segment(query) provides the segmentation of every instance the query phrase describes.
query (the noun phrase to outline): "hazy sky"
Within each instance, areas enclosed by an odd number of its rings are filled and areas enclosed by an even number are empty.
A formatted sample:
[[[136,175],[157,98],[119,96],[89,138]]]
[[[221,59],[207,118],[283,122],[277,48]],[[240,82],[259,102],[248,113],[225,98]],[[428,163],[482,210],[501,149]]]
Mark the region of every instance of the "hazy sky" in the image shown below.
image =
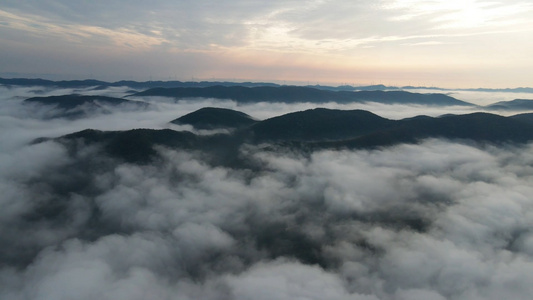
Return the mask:
[[[301,1],[285,0],[256,1],[252,0],[182,1],[159,0],[145,1],[108,0],[104,1],[46,0],[2,0],[0,6],[0,76],[13,77],[30,75],[56,79],[73,79],[94,78],[104,80],[134,79],[211,80],[215,79],[343,84],[434,85],[444,87],[506,87],[533,86],[533,38],[533,2],[526,0],[489,1],[481,0],[354,0],[350,1],[332,0]]]

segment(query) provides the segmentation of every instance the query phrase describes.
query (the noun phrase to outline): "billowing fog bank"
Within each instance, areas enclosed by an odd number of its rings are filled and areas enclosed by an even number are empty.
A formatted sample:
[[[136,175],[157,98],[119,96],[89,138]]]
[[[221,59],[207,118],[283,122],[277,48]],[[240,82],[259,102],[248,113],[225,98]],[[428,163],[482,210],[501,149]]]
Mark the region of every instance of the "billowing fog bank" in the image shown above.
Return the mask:
[[[35,95],[35,90],[4,90],[0,113],[0,299],[374,299],[432,300],[437,299],[530,299],[533,290],[533,145],[477,145],[430,138],[419,144],[405,144],[370,150],[324,150],[305,154],[245,145],[239,151],[245,166],[232,168],[210,165],[201,152],[157,147],[160,159],[151,164],[130,164],[106,155],[97,145],[72,153],[63,145],[54,141],[30,144],[37,137],[54,137],[88,128],[119,130],[139,127],[167,128],[167,122],[213,100],[172,103],[164,99],[153,100],[157,105],[147,110],[98,114],[80,120],[42,119],[20,104],[20,100]],[[263,103],[239,109],[262,119],[261,113],[283,109]],[[126,94],[126,89],[107,91],[112,96]],[[43,92],[64,94],[73,92],[52,90]],[[222,102],[229,109],[236,103]]]

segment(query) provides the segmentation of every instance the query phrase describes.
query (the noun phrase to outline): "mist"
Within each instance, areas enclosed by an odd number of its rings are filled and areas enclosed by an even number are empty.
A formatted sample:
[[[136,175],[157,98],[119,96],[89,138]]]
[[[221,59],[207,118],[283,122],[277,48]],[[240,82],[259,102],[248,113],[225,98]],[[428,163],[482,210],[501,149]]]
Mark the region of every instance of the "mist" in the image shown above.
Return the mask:
[[[77,120],[59,119],[46,120],[29,114],[21,100],[30,96],[58,94],[55,90],[3,89],[0,122],[2,143],[0,157],[0,299],[412,299],[529,299],[533,291],[533,201],[533,144],[496,146],[461,143],[438,139],[371,150],[343,151],[324,150],[305,154],[244,144],[238,153],[247,165],[231,168],[210,164],[202,152],[156,147],[160,158],[151,164],[131,164],[108,156],[97,144],[71,154],[63,144],[53,141],[31,144],[32,139],[45,136],[54,137],[84,129],[121,130],[136,128],[174,128],[167,122],[206,105],[241,110],[260,120],[287,112],[311,108],[311,104],[266,104],[238,105],[234,102],[209,99],[195,100],[147,99],[153,106],[145,110],[123,112],[118,109],[109,114],[94,114]],[[320,107],[348,109],[363,108],[385,117],[400,118],[421,114],[434,115],[460,112],[460,108],[434,108],[410,106],[365,104],[351,106],[328,103]],[[116,97],[129,94],[125,87],[102,92]],[[63,90],[61,94],[94,92]]]
[[[444,91],[436,89],[435,90],[429,89],[409,89],[410,92],[421,93],[445,93],[450,96],[460,100],[468,102],[481,106],[489,105],[498,102],[505,101],[509,101],[517,99],[533,99],[533,94],[524,92],[506,92],[494,91],[454,90],[450,90]]]

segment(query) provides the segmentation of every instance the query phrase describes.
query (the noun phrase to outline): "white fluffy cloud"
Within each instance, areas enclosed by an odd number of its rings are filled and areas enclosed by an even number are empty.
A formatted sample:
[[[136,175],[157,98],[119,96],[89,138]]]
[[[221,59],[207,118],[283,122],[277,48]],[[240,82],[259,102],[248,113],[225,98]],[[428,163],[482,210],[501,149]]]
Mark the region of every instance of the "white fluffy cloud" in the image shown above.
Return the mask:
[[[213,165],[200,153],[158,148],[162,160],[149,166],[123,163],[106,156],[95,146],[71,155],[61,144],[50,142],[28,145],[33,137],[63,134],[93,124],[112,130],[134,125],[127,117],[140,120],[152,115],[157,117],[145,122],[155,128],[180,115],[169,115],[194,108],[194,102],[182,102],[170,112],[157,110],[99,115],[76,121],[56,120],[45,121],[14,114],[20,108],[12,98],[1,110],[2,140],[0,163],[0,245],[0,299],[319,299],[436,299],[529,299],[532,293],[533,217],[533,145],[477,146],[429,139],[418,145],[399,145],[383,149],[352,151],[321,151],[305,155],[248,147],[241,149],[241,157],[249,163],[236,168]],[[160,105],[171,108],[175,105],[161,100]]]

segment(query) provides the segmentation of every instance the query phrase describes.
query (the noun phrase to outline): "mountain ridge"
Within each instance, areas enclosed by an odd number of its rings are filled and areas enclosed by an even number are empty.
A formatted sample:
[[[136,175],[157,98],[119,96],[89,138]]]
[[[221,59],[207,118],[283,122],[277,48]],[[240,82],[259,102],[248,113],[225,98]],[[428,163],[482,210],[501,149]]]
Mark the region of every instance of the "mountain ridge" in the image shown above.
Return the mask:
[[[111,155],[132,162],[148,162],[158,154],[154,149],[155,145],[208,153],[223,163],[239,162],[239,148],[245,144],[256,145],[276,145],[297,151],[312,151],[326,149],[362,149],[391,146],[402,143],[417,143],[428,138],[440,138],[493,144],[522,143],[533,141],[533,122],[513,116],[505,117],[488,113],[476,113],[438,117],[423,116],[398,120],[386,119],[367,111],[361,110],[344,111],[319,108],[287,114],[257,122],[232,133],[201,136],[185,131],[176,131],[168,129],[136,129],[124,131],[103,131],[85,130],[53,139],[64,144],[79,146],[78,142],[74,143],[71,141],[83,139],[87,144],[103,144],[106,152]],[[310,123],[317,115],[321,122]]]
[[[533,100],[529,99],[513,99],[515,100],[507,101],[502,101],[498,102],[485,106],[486,109],[493,110],[506,110],[511,111],[516,110],[514,111],[527,110],[533,110]]]
[[[115,87],[124,86],[143,89],[149,88],[164,87],[170,88],[177,87],[205,87],[218,85],[229,86],[246,86],[250,87],[255,86],[284,86],[285,84],[278,84],[270,82],[254,82],[246,81],[242,82],[224,81],[184,81],[172,80],[164,81],[160,80],[152,81],[145,81],[123,80],[112,82],[103,81],[94,79],[74,80],[50,80],[38,78],[4,78],[0,77],[0,84],[6,85],[25,86],[42,86],[72,88],[103,87]],[[533,87],[499,88],[457,88],[459,89],[419,86],[387,86],[382,84],[360,85],[350,85],[330,86],[317,84],[313,85],[300,85],[302,86],[327,90],[344,91],[407,90],[428,90],[451,91],[468,91],[491,92],[510,92],[533,93]]]
[[[109,114],[108,107],[118,107],[120,106],[135,109],[146,109],[151,106],[149,103],[138,101],[134,101],[126,99],[113,97],[94,95],[89,95],[69,94],[67,95],[37,97],[33,97],[23,100],[23,104],[28,105],[40,105],[49,109],[45,112],[46,118],[66,118],[73,119],[85,117],[88,113],[97,111]]]
[[[138,97],[151,96],[156,96],[169,97],[177,99],[198,98],[211,98],[231,100],[241,103],[270,102],[296,103],[300,102],[323,103],[329,102],[346,103],[361,102],[359,103],[371,102],[393,104],[418,104],[423,105],[446,106],[456,105],[461,106],[474,106],[473,104],[442,94],[428,94],[412,93],[404,91],[334,91],[318,89],[310,87],[286,86],[274,87],[213,86],[201,88],[156,88],[129,95]]]
[[[250,116],[242,112],[223,108],[205,107],[198,110],[173,120],[169,123],[180,125],[190,125],[198,129],[231,129],[245,127],[258,122]]]

